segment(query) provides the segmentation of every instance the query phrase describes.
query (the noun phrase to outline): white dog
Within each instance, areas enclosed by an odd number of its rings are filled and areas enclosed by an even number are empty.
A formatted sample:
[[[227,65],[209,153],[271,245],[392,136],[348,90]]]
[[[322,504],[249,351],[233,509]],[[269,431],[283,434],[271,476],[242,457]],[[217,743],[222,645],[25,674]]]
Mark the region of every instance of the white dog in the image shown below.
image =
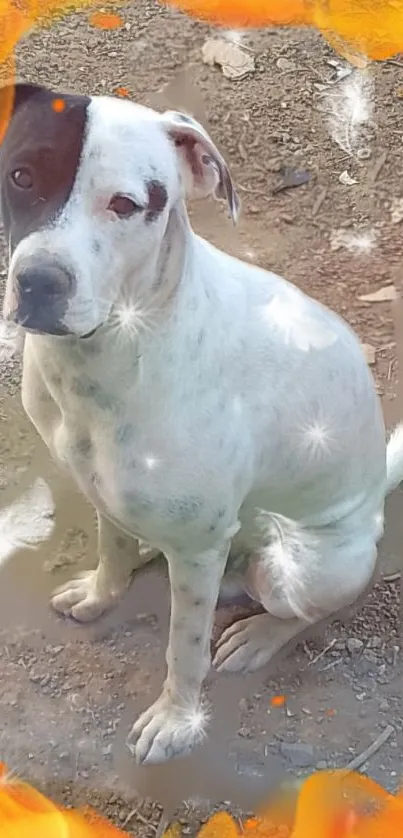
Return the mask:
[[[263,605],[267,613],[235,623],[221,637],[214,663],[220,671],[248,672],[261,666],[305,627],[354,602],[372,579],[382,531],[385,495],[403,479],[403,427],[398,426],[387,449],[381,407],[359,341],[340,318],[279,277],[222,253],[191,231],[184,199],[213,195],[226,200],[233,220],[237,215],[238,201],[228,168],[202,126],[180,113],[160,114],[126,100],[57,94],[40,87],[18,84],[11,119],[0,155],[1,200],[4,226],[11,253],[3,315],[26,329],[22,396],[25,409],[55,458],[70,469],[80,488],[97,510],[99,526],[99,567],[72,581],[52,597],[55,609],[80,621],[92,620],[111,606],[126,590],[134,570],[160,550],[168,561],[172,602],[166,679],[161,696],[137,721],[132,732],[137,761],[151,763],[189,752],[203,732],[201,689],[210,665],[210,639],[216,603],[226,569]]]

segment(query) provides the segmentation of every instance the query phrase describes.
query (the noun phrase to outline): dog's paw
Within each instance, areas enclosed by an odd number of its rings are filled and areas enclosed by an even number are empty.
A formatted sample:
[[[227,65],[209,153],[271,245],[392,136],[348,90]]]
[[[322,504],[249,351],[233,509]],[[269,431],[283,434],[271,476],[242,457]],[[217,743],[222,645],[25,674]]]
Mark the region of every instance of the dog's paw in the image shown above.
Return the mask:
[[[65,616],[71,617],[80,622],[88,622],[95,619],[113,606],[126,589],[109,591],[100,591],[97,582],[97,570],[91,570],[83,573],[57,589],[52,595],[51,602],[54,609]]]
[[[255,671],[266,664],[274,653],[273,641],[270,635],[271,619],[269,615],[264,614],[250,617],[246,619],[235,622],[225,630],[219,639],[213,665],[220,672],[246,673]]]
[[[191,705],[175,705],[167,693],[162,693],[155,703],[141,715],[133,727],[127,741],[127,746],[134,756],[138,764],[161,764],[175,757],[186,756],[201,742],[205,735],[208,718],[206,713],[199,704]]]

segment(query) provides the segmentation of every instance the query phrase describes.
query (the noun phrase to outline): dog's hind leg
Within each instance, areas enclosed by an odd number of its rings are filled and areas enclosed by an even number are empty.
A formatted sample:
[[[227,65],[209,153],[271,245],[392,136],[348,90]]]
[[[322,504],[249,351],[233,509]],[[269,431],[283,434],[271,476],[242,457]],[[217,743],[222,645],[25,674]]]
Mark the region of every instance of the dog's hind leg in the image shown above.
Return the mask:
[[[95,570],[86,571],[56,590],[52,597],[52,605],[56,610],[81,622],[88,622],[98,617],[113,606],[126,591],[130,583],[133,572],[156,556],[158,551],[141,549],[138,541],[124,533],[98,512],[98,545],[99,563]]]
[[[273,543],[254,560],[261,564],[256,575],[261,594],[260,601],[268,613],[247,618],[234,623],[224,632],[219,640],[213,665],[220,671],[237,672],[252,672],[267,664],[283,647],[287,647],[311,626],[337,614],[343,609],[353,604],[369,586],[376,572],[376,524],[369,520],[367,529],[364,521],[359,531],[337,526],[317,532],[309,544],[310,548],[306,553],[294,541],[295,557],[289,556]]]

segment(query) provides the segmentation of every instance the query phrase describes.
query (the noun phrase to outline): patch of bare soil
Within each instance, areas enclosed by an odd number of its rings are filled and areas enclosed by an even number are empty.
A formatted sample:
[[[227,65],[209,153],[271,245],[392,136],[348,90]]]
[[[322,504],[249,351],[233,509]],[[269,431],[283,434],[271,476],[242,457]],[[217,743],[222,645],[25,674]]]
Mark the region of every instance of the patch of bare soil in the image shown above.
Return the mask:
[[[168,606],[167,587],[163,569],[139,574],[123,605],[111,617],[88,629],[74,627],[49,614],[49,591],[73,572],[96,563],[92,512],[52,466],[19,406],[19,362],[3,364],[0,444],[2,501],[38,473],[50,480],[58,509],[54,537],[38,553],[22,552],[2,572],[0,594],[0,754],[11,766],[69,805],[89,801],[131,834],[154,836],[162,804],[168,816],[184,801],[179,812],[185,834],[193,834],[206,810],[193,802],[199,797],[221,805],[227,800],[245,810],[252,808],[261,793],[282,777],[324,767],[345,766],[387,731],[388,738],[362,767],[392,790],[400,780],[403,741],[402,676],[399,660],[399,579],[379,582],[357,615],[327,626],[319,637],[302,642],[289,656],[253,678],[219,678],[208,686],[214,709],[212,733],[204,747],[187,760],[154,769],[135,769],[123,741],[136,715],[156,694],[162,682]],[[220,246],[283,275],[343,315],[365,341],[388,419],[395,408],[397,364],[391,301],[371,302],[361,298],[398,282],[402,255],[402,223],[396,222],[396,208],[402,199],[403,64],[385,63],[370,68],[376,94],[372,134],[366,154],[354,160],[332,140],[323,111],[323,95],[335,88],[342,64],[317,34],[307,31],[256,32],[244,39],[256,66],[236,82],[225,77],[221,69],[202,62],[202,46],[214,32],[148,0],[137,0],[123,8],[124,29],[107,32],[92,28],[84,16],[74,16],[26,39],[18,49],[19,77],[81,92],[110,93],[123,86],[141,103],[156,102],[155,94],[170,82],[166,96],[171,106],[183,106],[207,120],[212,134],[230,163],[244,203],[240,228],[233,231],[220,206],[194,206],[192,216],[196,229]],[[401,564],[401,491],[388,502],[389,529],[383,548],[383,565],[390,575]],[[278,693],[287,697],[283,707],[272,707],[271,698]],[[222,609],[216,619],[224,626],[232,614]],[[296,172],[302,173],[302,185],[289,185]]]

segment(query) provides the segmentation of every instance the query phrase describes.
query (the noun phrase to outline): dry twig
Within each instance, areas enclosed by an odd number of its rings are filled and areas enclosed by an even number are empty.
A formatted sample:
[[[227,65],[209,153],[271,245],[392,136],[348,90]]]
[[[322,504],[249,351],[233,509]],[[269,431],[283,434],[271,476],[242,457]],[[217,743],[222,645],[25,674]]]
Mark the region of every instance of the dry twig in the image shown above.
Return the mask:
[[[388,725],[371,745],[347,764],[345,771],[350,772],[360,768],[383,746],[395,731],[393,725]]]

